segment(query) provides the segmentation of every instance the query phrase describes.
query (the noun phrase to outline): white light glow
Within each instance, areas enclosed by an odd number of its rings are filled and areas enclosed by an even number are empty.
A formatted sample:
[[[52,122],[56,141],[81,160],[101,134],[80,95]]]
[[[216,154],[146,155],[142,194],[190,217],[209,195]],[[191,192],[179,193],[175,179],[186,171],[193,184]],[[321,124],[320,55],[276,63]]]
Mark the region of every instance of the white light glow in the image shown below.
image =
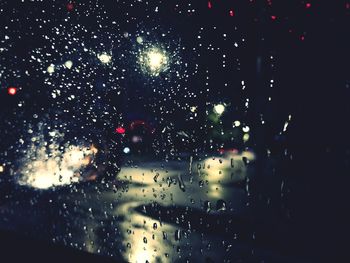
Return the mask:
[[[190,111],[192,112],[196,112],[197,108],[196,106],[192,106],[191,108],[190,106]]]
[[[69,60],[65,62],[64,65],[66,68],[71,69],[73,65],[73,62],[70,60]]]
[[[98,54],[97,56],[100,61],[104,64],[108,64],[111,60],[112,57],[108,54],[106,53],[101,53],[103,54]]]
[[[225,106],[222,104],[218,104],[214,106],[214,112],[219,115],[222,115],[225,110]]]
[[[162,53],[152,51],[148,53],[149,67],[150,65],[151,70],[155,70],[159,69],[162,65],[163,64],[163,60],[165,60],[165,59]]]
[[[245,126],[241,129],[244,130],[242,131],[246,133],[250,131],[250,130],[249,126]]]
[[[37,147],[33,145],[29,147],[27,159],[26,157],[19,171],[20,175],[18,183],[22,185],[27,185],[35,188],[46,189],[54,186],[65,185],[80,181],[82,178],[82,174],[83,168],[92,163],[97,150],[94,146],[89,147],[72,145],[67,146],[61,151],[58,150],[58,145],[52,144],[51,143],[49,151],[43,142],[42,146]]]
[[[233,126],[235,127],[239,127],[241,124],[242,123],[238,120],[237,120],[233,122]]]
[[[140,44],[144,43],[143,42],[143,38],[139,36],[136,38],[136,41]]]
[[[166,54],[163,50],[156,48],[152,48],[142,53],[139,59],[140,61],[141,67],[146,71],[152,75],[157,76],[160,72],[165,71],[168,63],[168,58]]]
[[[51,64],[50,64],[47,69],[47,72],[50,74],[54,73],[55,69],[55,65]]]

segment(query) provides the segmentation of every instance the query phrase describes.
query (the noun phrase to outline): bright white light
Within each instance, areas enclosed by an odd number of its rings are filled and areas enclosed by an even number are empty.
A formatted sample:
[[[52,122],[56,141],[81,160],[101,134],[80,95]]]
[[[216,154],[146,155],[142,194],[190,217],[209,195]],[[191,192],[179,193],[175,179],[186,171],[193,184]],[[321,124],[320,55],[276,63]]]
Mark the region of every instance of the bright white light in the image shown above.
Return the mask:
[[[55,71],[55,65],[51,64],[50,64],[47,69],[47,71],[50,75],[51,74]]]
[[[94,146],[88,147],[71,145],[65,148],[62,152],[58,150],[59,146],[51,143],[49,151],[43,142],[42,146],[37,147],[33,145],[30,146],[28,153],[20,170],[20,176],[18,183],[22,185],[28,185],[35,188],[46,189],[54,186],[70,184],[74,182],[78,182],[81,178],[82,169],[91,163],[92,163],[97,150]]]
[[[250,130],[249,126],[245,126],[242,128],[243,132],[247,132],[246,133],[250,131]]]
[[[123,150],[124,153],[126,154],[130,153],[130,148],[129,147],[125,147]]]
[[[98,54],[97,56],[100,61],[104,64],[108,64],[111,60],[112,57],[108,54],[106,53],[101,53],[103,54]]]
[[[139,36],[136,38],[136,41],[140,44],[144,43],[143,42],[143,38]]]
[[[252,163],[255,159],[255,153],[250,151],[236,152],[238,151],[226,151],[223,155],[218,158],[212,158],[212,157],[202,160],[204,161],[199,163],[206,166],[210,166],[210,169],[206,170],[206,174],[208,175],[206,179],[211,183],[215,184],[219,181],[222,183],[228,182],[227,183],[235,181],[235,182],[242,181],[247,177],[247,167],[243,161],[243,157],[247,158]],[[220,194],[214,187],[214,194],[210,189],[208,195]]]
[[[233,122],[233,126],[235,127],[239,127],[241,124],[242,123],[238,120],[237,120]]]
[[[165,70],[168,63],[168,58],[165,53],[165,52],[157,48],[153,48],[148,50],[141,54],[140,58],[140,62],[143,69],[147,71],[151,74],[157,76],[161,72]]]
[[[64,64],[66,68],[71,69],[73,65],[73,62],[70,60],[69,60],[64,63]]]
[[[218,104],[214,106],[214,112],[219,115],[222,115],[225,110],[225,106],[222,104]]]
[[[190,111],[194,113],[197,109],[197,106],[192,106],[191,108],[190,106]]]
[[[151,69],[152,70],[156,70],[160,68],[162,66],[164,58],[163,54],[162,54],[158,52],[152,51],[148,53],[149,64]]]
[[[4,172],[4,166],[0,165],[0,173]]]

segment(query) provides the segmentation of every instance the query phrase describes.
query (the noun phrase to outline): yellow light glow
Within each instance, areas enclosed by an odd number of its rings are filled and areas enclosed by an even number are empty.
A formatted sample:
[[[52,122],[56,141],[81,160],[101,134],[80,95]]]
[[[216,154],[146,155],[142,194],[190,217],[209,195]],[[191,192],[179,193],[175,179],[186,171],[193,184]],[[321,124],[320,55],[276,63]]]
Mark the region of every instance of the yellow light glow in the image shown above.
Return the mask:
[[[152,51],[148,53],[149,67],[150,65],[151,70],[156,70],[160,68],[165,61],[165,59],[164,55],[160,53],[155,51]]]
[[[246,134],[243,135],[243,141],[246,142],[249,140],[250,136],[247,132]]]
[[[73,65],[73,62],[70,60],[69,60],[65,62],[64,65],[66,68],[71,69]]]
[[[139,60],[142,68],[146,71],[152,75],[157,76],[161,72],[166,70],[166,67],[168,63],[168,58],[166,54],[163,50],[156,48],[152,48],[142,53]]]
[[[238,120],[237,120],[233,122],[233,127],[239,127],[241,124],[242,123]]]
[[[98,150],[93,144],[91,147],[86,147],[71,145],[66,147],[63,152],[59,152],[52,149],[50,153],[51,153],[49,158],[45,147],[40,147],[33,151],[33,155],[35,155],[35,161],[28,160],[28,163],[24,163],[21,169],[22,177],[19,182],[21,185],[29,185],[35,188],[46,189],[55,186],[69,184],[80,181],[82,169],[92,163],[95,155]]]
[[[50,64],[47,69],[47,72],[50,74],[54,73],[55,69],[55,65],[51,64]]]

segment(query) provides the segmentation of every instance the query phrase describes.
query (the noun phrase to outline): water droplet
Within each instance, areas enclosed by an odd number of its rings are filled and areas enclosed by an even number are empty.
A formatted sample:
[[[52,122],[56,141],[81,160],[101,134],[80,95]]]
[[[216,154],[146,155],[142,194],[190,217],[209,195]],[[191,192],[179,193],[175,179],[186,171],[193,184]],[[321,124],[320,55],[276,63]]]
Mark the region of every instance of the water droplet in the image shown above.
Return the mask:
[[[175,233],[175,239],[176,241],[180,241],[182,236],[181,234],[181,230],[176,230]]]
[[[204,209],[208,214],[211,210],[211,205],[210,201],[205,201],[204,204]]]
[[[184,183],[181,175],[178,175],[178,180],[180,189],[184,192],[185,192],[185,184]]]
[[[204,183],[203,179],[202,181],[201,179],[199,182],[199,187],[203,187]]]
[[[156,174],[153,179],[155,183],[156,181],[157,183],[158,176],[159,178],[159,173],[156,173]]]
[[[217,201],[216,206],[217,211],[223,211],[227,210],[226,202],[223,200],[221,199]]]
[[[249,159],[248,158],[244,156],[243,158],[242,156],[242,159],[245,165],[248,165],[249,163]]]

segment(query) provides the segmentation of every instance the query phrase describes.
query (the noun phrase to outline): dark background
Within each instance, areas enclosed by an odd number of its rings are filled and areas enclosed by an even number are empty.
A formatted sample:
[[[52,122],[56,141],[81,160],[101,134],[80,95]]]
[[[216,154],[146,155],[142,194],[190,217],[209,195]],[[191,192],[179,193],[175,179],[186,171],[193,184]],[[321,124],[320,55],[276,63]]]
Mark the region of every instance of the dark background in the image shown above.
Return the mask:
[[[271,148],[274,155],[281,158],[280,176],[285,178],[289,189],[285,202],[292,215],[291,219],[297,230],[295,238],[302,245],[309,244],[307,253],[315,254],[321,260],[324,256],[339,257],[345,235],[344,219],[348,208],[348,201],[346,178],[349,174],[350,143],[349,138],[349,75],[349,9],[346,1],[310,1],[311,8],[305,9],[306,1],[274,1],[271,5],[266,1],[211,1],[212,8],[208,8],[208,1],[149,1],[146,10],[144,3],[135,2],[132,7],[127,1],[116,5],[114,1],[101,1],[110,19],[118,21],[118,32],[135,30],[141,24],[145,27],[159,23],[162,28],[172,28],[175,37],[181,38],[181,45],[188,47],[181,55],[199,65],[198,71],[188,77],[190,91],[200,95],[192,101],[204,112],[206,101],[216,102],[224,99],[236,105],[238,115],[253,127],[253,138],[249,145],[257,151],[261,170],[266,162],[266,148]],[[47,33],[53,25],[57,24],[67,16],[72,16],[71,23],[82,23],[91,31],[98,29],[98,22],[94,18],[94,11],[88,16],[82,15],[93,9],[94,1],[73,1],[74,8],[79,11],[79,16],[66,10],[67,1],[50,1],[40,2],[1,1],[1,36],[10,35],[11,50],[2,57],[0,62],[7,70],[1,77],[0,103],[3,115],[13,106],[5,88],[11,85],[21,87],[23,92],[18,95],[33,104],[45,103],[45,87],[41,85],[43,75],[26,58],[30,51],[43,44],[42,34]],[[144,101],[161,100],[165,95],[155,95],[143,87],[163,87],[170,83],[163,80],[146,81],[142,76],[127,78],[121,85],[126,86],[125,110],[132,105],[132,109],[126,111],[137,116],[145,113]],[[203,130],[198,129],[205,117],[200,115],[198,121],[190,124],[183,120],[183,112],[171,103],[165,106],[176,110],[171,114],[166,116],[165,120],[178,122],[180,126],[192,125],[196,138],[193,148],[199,147],[204,138]],[[221,66],[221,51],[210,52],[204,48],[206,42],[219,46],[224,53],[241,58],[241,70],[237,72],[237,65],[232,65],[223,70]],[[236,52],[231,41],[222,41],[222,32],[234,32],[228,38],[242,38],[242,31],[247,44]],[[275,139],[289,114],[293,117],[284,138]],[[35,19],[40,17],[53,19],[40,29]],[[188,2],[198,11],[189,15],[185,12]],[[205,92],[206,76],[210,77],[211,94]],[[197,41],[203,42],[203,48],[191,53],[191,47],[196,46]],[[150,111],[145,116],[156,123],[159,117]],[[278,84],[273,90],[269,89],[268,84],[272,76]],[[247,111],[243,106],[245,97],[250,98],[251,106]],[[263,183],[256,179],[256,192],[263,191]],[[182,102],[183,94],[179,91],[172,100]],[[243,92],[239,84],[241,79],[246,80],[247,89]],[[203,26],[202,40],[196,39],[196,32]],[[160,12],[155,16],[147,16],[158,5]],[[1,127],[1,133],[12,134],[4,123]],[[137,18],[134,23],[126,20],[126,13]],[[260,125],[260,114],[264,114],[267,125]],[[125,76],[135,76],[131,65]],[[120,64],[132,64],[131,60],[116,60]],[[276,57],[275,66],[271,67],[270,56]],[[223,88],[223,82],[230,82],[230,88]],[[273,99],[271,103],[266,103],[266,98],[271,95]],[[234,10],[234,17],[229,17],[228,10]],[[30,72],[30,77],[23,74],[26,69]],[[176,80],[183,86],[184,80]],[[193,72],[192,64],[187,71]],[[288,158],[283,155],[287,148]],[[130,48],[127,43],[122,49]],[[14,76],[11,72],[20,71]],[[152,102],[155,108],[159,105]]]

